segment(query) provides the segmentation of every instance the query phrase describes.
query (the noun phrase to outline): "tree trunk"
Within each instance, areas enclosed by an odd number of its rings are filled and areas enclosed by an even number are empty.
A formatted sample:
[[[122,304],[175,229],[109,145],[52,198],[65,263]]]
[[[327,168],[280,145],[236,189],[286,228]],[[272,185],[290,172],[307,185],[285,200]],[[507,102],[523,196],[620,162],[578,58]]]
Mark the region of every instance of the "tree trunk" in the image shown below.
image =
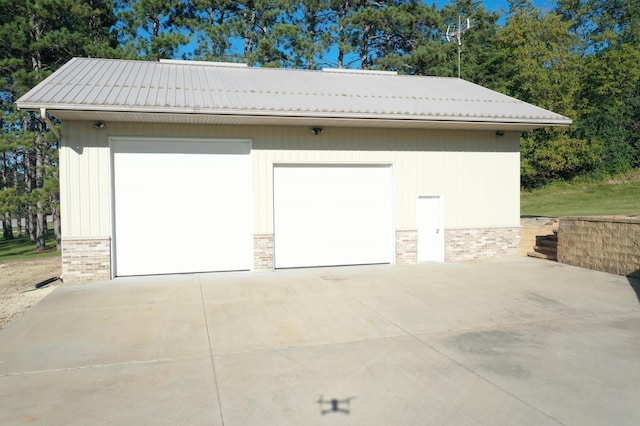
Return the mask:
[[[59,198],[58,194],[50,194],[50,203],[52,211],[53,228],[55,236],[56,242],[56,247],[57,251],[61,251],[61,224],[60,217],[58,212],[59,206]]]
[[[46,215],[42,211],[43,206],[40,200],[37,204],[38,211],[36,214],[37,217],[36,222],[36,249],[40,251],[46,249],[46,226],[47,228],[46,219]]]
[[[33,150],[29,149],[25,147],[24,152],[24,158],[23,162],[24,168],[24,176],[23,176],[26,194],[30,195],[34,191],[35,181],[35,175],[33,159]],[[26,221],[25,225],[30,241],[35,242],[36,240],[36,219],[32,204],[28,200],[27,202],[25,216]]]
[[[243,32],[244,44],[244,54],[245,62],[249,65],[248,55],[252,53],[255,49],[254,40],[255,35],[253,34],[256,17],[256,12],[254,8],[251,8],[250,15],[246,9],[243,10],[243,16],[245,27]]]
[[[33,210],[32,206],[27,206],[26,221],[25,225],[30,241],[35,242],[36,240],[36,216]]]
[[[46,249],[46,238],[47,228],[45,207],[42,198],[42,194],[38,191],[42,189],[44,180],[43,172],[44,164],[43,144],[44,134],[41,133],[36,136],[35,151],[35,186],[37,191],[36,212],[36,246],[37,250],[42,250]]]
[[[23,232],[22,221],[22,216],[20,213],[20,209],[17,214],[17,220],[16,218],[17,224],[17,234],[18,236],[22,236]]]
[[[344,66],[344,57],[345,53],[343,49],[344,37],[344,28],[341,24],[340,29],[340,33],[338,41],[338,46],[337,67],[338,69],[342,69]]]
[[[2,152],[2,163],[0,169],[0,189],[5,189],[9,188],[9,169],[6,152]],[[3,238],[6,240],[13,239],[13,233],[11,219],[11,215],[9,211],[3,212],[3,216],[2,220],[3,224]]]
[[[316,40],[318,32],[319,21],[316,13],[307,11],[305,12],[305,16],[308,28],[308,35],[309,39],[312,43],[311,54],[308,59],[307,69],[314,70],[316,65],[315,62],[315,48]]]
[[[11,214],[7,212],[4,213],[3,222],[3,237],[5,240],[9,240],[14,238],[12,226],[12,221]]]
[[[370,25],[365,25],[363,29],[363,33],[361,41],[362,44],[360,48],[360,53],[361,69],[365,70],[369,69],[369,49],[371,41],[372,34],[371,33],[371,29]]]
[[[20,236],[23,234],[22,222],[23,212],[23,207],[20,202],[16,201],[15,209],[14,213],[17,219],[17,235]],[[13,183],[17,188],[19,180],[18,167],[13,167]],[[19,151],[17,148],[13,153],[13,157],[17,164],[19,156]]]

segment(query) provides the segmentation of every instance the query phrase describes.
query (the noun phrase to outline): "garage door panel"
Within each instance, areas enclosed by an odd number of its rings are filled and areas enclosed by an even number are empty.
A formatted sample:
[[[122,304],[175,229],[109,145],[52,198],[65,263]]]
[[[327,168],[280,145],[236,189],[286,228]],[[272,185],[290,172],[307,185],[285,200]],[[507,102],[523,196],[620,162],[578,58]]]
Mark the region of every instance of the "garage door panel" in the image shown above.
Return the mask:
[[[114,146],[115,253],[116,276],[250,269],[251,262],[250,159],[248,142],[235,143],[235,153],[231,143],[200,142],[196,143],[138,142],[124,141]]]
[[[321,166],[299,167],[286,166],[274,168],[275,263],[277,268],[358,264],[377,263],[391,263],[392,254],[392,202],[391,167],[333,166]]]

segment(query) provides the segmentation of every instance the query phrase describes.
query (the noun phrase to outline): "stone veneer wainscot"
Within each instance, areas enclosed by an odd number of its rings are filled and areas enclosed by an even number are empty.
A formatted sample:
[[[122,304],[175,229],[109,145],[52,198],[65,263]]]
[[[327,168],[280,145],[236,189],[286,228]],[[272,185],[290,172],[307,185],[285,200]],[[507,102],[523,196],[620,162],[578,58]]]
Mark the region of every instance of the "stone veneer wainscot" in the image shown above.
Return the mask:
[[[107,280],[111,279],[111,240],[108,238],[63,238],[62,243],[62,277],[65,282],[71,282],[95,280]]]
[[[274,271],[274,238],[273,234],[254,234],[254,271]]]
[[[513,256],[518,256],[520,252],[521,227],[499,227],[497,228],[483,228],[445,229],[445,261],[460,261],[489,259],[498,257]]]

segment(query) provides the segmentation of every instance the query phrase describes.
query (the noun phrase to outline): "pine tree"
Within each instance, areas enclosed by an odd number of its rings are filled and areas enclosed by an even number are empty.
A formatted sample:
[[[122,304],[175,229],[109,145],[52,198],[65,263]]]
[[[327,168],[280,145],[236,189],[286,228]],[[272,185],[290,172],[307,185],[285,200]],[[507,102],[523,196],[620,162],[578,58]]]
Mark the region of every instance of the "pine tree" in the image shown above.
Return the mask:
[[[238,0],[239,11],[235,27],[235,31],[241,38],[243,42],[242,54],[247,64],[268,67],[283,67],[292,65],[291,58],[286,50],[291,50],[290,41],[300,34],[300,28],[291,22],[295,4],[286,0]]]
[[[316,69],[321,65],[328,64],[325,57],[329,50],[333,40],[330,32],[330,28],[332,24],[331,4],[330,0],[301,0],[296,3],[296,9],[293,15],[293,23],[301,30],[290,40],[289,44],[295,56],[293,65],[298,68]]]
[[[115,23],[112,1],[106,0],[77,1],[73,0],[0,0],[0,104],[3,112],[0,129],[0,145],[2,162],[0,184],[0,207],[4,208],[1,213],[6,226],[12,216],[26,218],[26,229],[38,249],[44,249],[47,229],[46,214],[53,214],[58,244],[60,239],[60,228],[58,219],[57,140],[37,113],[18,112],[15,107],[15,100],[74,56],[114,56],[116,40],[111,33],[111,28]],[[10,237],[13,232],[5,231],[5,236]]]
[[[177,23],[189,33],[196,46],[195,50],[192,54],[194,59],[231,62],[244,61],[240,51],[234,44],[234,40],[240,40],[235,32],[240,11],[240,7],[237,1],[231,0],[221,0],[217,1],[205,0],[190,0],[186,6],[183,16],[176,19]]]
[[[185,14],[185,4],[180,0],[118,0],[118,5],[120,55],[126,58],[156,60],[174,58],[178,53],[180,47],[188,43],[189,38],[178,24],[179,19]]]

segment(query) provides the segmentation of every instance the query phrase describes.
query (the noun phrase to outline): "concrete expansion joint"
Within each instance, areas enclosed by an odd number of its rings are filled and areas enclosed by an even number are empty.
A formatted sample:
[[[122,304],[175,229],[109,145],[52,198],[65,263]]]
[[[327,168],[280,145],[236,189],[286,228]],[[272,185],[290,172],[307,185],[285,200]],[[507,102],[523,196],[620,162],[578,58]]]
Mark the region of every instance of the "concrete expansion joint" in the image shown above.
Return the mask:
[[[138,365],[146,365],[162,363],[166,363],[178,361],[199,359],[208,357],[209,353],[204,353],[201,355],[195,355],[167,358],[160,358],[145,360],[136,360],[124,362],[101,364],[86,365],[74,367],[58,368],[39,370],[25,371],[4,373],[0,373],[0,377],[13,377],[52,373],[71,371],[77,371],[127,366]]]
[[[206,311],[206,304],[204,298],[202,283],[200,274],[198,274],[197,279],[200,291],[200,294],[202,305],[204,324],[207,334],[208,343],[209,349],[209,357],[211,364],[212,370],[216,391],[216,397],[220,414],[221,425],[225,425],[223,414],[223,412],[220,394],[220,388],[217,375],[215,363],[211,332],[209,327],[208,322]]]
[[[342,292],[344,294],[370,311],[391,324],[395,327],[403,332],[397,336],[406,335],[411,335],[411,333],[390,319],[373,308],[350,294],[346,292]]]
[[[285,350],[295,348],[295,349],[328,347],[336,345],[355,344],[355,343],[370,342],[399,337],[405,337],[409,335],[408,333],[404,332],[403,333],[393,334],[389,334],[382,336],[370,337],[366,337],[358,339],[350,339],[343,341],[337,341],[326,343],[294,344],[296,345],[282,346],[275,346],[256,349],[251,349],[227,352],[211,352],[215,356],[242,355],[247,354],[275,353],[274,352],[280,353]]]

